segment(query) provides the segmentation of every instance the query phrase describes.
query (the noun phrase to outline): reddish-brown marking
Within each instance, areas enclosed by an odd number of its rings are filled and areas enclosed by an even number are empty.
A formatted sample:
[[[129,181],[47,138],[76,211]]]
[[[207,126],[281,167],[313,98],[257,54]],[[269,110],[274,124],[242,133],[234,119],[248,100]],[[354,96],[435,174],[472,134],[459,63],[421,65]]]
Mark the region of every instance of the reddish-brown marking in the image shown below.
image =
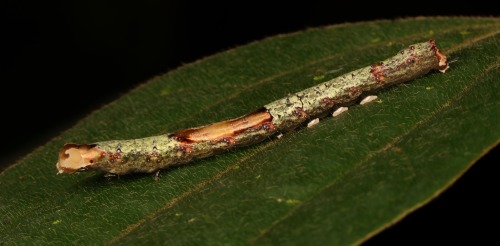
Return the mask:
[[[112,163],[120,159],[121,159],[121,152],[117,152],[119,151],[115,152],[108,152],[107,154],[110,162],[112,162]]]
[[[272,118],[271,114],[267,112],[267,109],[263,108],[254,112],[238,118],[220,122],[198,128],[192,128],[179,131],[172,134],[170,136],[185,144],[209,141],[217,142],[221,141],[225,138],[233,138],[239,134],[249,129],[255,129],[262,128],[266,124],[272,123]]]
[[[322,98],[320,102],[321,105],[326,108],[330,108],[334,106],[335,104],[335,103],[331,98],[327,97],[323,98]]]
[[[266,123],[262,125],[262,129],[266,130],[267,131],[271,131],[276,129],[275,125],[271,122],[267,122],[269,123]]]
[[[377,63],[376,63],[371,66],[370,72],[375,80],[378,82],[384,82],[385,78],[384,77],[385,68],[383,63],[381,62]]]
[[[436,45],[434,40],[430,38],[429,43],[431,44],[431,48],[430,49],[434,51],[439,63],[438,62],[439,68],[439,69],[443,71],[447,69],[448,67],[447,61],[447,57],[443,54],[439,52],[439,50]]]
[[[307,113],[303,110],[304,109],[300,107],[296,107],[293,111],[292,114],[297,117],[300,118],[307,118]]]
[[[354,87],[350,87],[345,89],[346,92],[354,94],[360,94],[361,92],[360,88],[355,86]]]
[[[179,148],[179,150],[184,154],[193,152],[192,151],[192,149],[189,143],[182,142]]]
[[[158,154],[154,151],[152,152],[146,153],[146,161],[148,162],[158,160],[159,158],[158,159]]]
[[[415,63],[416,59],[413,55],[414,54],[410,55],[408,58],[407,57],[405,61],[407,65],[409,65]]]
[[[431,48],[429,49],[436,51],[437,49],[437,47],[435,43],[435,40],[431,39],[429,41],[430,45],[431,43]]]
[[[227,143],[229,145],[234,145],[236,143],[234,139],[235,138],[229,137],[225,137],[220,140],[221,141]]]
[[[447,57],[441,53],[440,54],[439,50],[436,50],[436,55],[439,61],[439,69],[442,70],[446,70],[448,67],[447,61]]]

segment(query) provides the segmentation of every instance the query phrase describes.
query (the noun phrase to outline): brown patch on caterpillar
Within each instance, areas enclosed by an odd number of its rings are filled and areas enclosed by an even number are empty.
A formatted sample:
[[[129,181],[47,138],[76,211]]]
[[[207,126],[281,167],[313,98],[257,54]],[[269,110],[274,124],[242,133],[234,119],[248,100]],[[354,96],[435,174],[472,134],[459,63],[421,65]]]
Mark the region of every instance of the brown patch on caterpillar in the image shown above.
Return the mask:
[[[435,53],[436,58],[437,56],[438,61],[439,71],[444,73],[449,67],[447,63],[447,57],[443,54],[439,52],[439,50],[436,45],[434,40],[430,38],[429,42],[431,45],[431,51],[432,49]]]
[[[156,142],[155,145],[154,144],[152,152],[147,153],[147,157],[146,160],[149,161],[157,161],[157,162],[161,159],[159,153],[158,154],[158,149],[156,145]]]
[[[360,88],[356,86],[354,86],[352,87],[346,88],[345,91],[346,92],[350,94],[357,95],[361,94],[361,92],[362,92]]]
[[[181,154],[185,154],[184,155],[192,152],[191,144],[183,142],[179,147],[179,151],[183,153]]]
[[[276,128],[276,127],[272,122],[268,122],[266,123],[261,125],[260,128],[261,129],[263,129],[268,132],[271,131],[275,130]]]
[[[148,162],[153,161],[157,161],[157,162],[161,159],[159,155],[157,153],[153,152],[149,153],[147,153],[146,156],[146,161]]]
[[[335,104],[335,103],[331,98],[327,97],[320,99],[320,104],[321,104],[323,108],[330,108],[334,106]]]
[[[121,149],[117,149],[117,152],[113,153],[114,152],[107,152],[108,158],[111,163],[115,163],[114,162],[121,159],[122,157],[121,153]]]
[[[236,142],[234,138],[230,137],[225,137],[223,138],[219,141],[217,142],[224,142],[228,144],[229,145],[234,145]]]
[[[407,58],[406,57],[405,63],[408,65],[415,63],[417,58],[415,58],[413,54],[411,55]]]
[[[102,150],[95,144],[83,144],[79,145],[70,143],[72,144],[65,144],[59,153],[59,160],[56,165],[59,173],[72,173],[80,171],[84,171],[90,168],[97,163],[104,157],[106,156],[106,152]]]
[[[410,51],[411,51],[408,57],[404,60],[405,64],[399,64],[398,66],[404,65],[408,66],[409,65],[415,64],[413,63],[417,62],[418,58],[415,54],[415,48],[413,45],[409,47]]]
[[[260,128],[269,123],[272,123],[272,117],[265,107],[254,112],[238,118],[220,122],[197,128],[191,128],[179,131],[169,135],[171,137],[185,144],[204,142],[209,141],[216,142],[223,141],[224,138],[233,138],[239,134],[248,130]]]
[[[373,64],[371,67],[370,72],[373,78],[378,82],[384,82],[385,78],[384,77],[385,67],[383,63],[384,62],[380,62]]]
[[[292,114],[298,118],[302,119],[303,118],[307,118],[308,115],[307,114],[303,109],[302,107],[297,107],[293,110]]]

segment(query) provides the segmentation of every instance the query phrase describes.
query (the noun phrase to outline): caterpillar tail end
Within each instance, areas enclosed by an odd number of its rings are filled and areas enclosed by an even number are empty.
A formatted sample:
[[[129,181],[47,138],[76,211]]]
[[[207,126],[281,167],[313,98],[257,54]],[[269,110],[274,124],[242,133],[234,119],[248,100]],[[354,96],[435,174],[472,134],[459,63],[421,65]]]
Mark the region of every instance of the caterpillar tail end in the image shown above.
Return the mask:
[[[59,161],[55,164],[59,174],[66,173],[71,173],[85,171],[92,168],[103,156],[103,151],[99,149],[97,145],[93,144],[84,144],[80,145],[76,144],[65,144],[59,153]]]
[[[440,53],[438,49],[436,52],[436,56],[438,57],[439,61],[439,70],[441,73],[445,73],[449,66],[447,62],[447,57],[441,53]]]
[[[438,70],[444,74],[449,67],[449,66],[447,62],[447,57],[439,51],[439,50],[436,45],[434,40],[433,39],[429,40],[429,41],[431,45],[431,49],[434,50],[436,56],[438,60]]]

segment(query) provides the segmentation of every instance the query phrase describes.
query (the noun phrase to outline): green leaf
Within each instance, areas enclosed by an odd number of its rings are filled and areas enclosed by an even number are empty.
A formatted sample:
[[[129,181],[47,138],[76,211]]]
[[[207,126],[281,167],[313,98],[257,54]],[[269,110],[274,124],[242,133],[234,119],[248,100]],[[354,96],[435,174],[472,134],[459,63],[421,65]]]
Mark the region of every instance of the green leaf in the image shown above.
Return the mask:
[[[350,244],[362,242],[426,203],[448,187],[478,159],[497,144],[500,138],[499,61],[500,48],[499,41],[500,20],[493,18],[420,18],[395,21],[380,21],[330,26],[271,38],[219,54],[185,66],[156,78],[89,116],[74,127],[35,151],[0,174],[0,237],[3,244],[69,244],[140,244],[161,243],[170,245],[185,244]],[[454,61],[446,74],[432,73],[409,83],[395,86],[379,94],[379,103],[351,107],[347,113],[335,118],[325,118],[318,125],[289,133],[283,137],[182,166],[163,171],[160,180],[155,182],[151,174],[132,174],[108,180],[100,173],[85,173],[73,175],[56,175],[55,164],[59,148],[66,142],[92,142],[113,139],[136,138],[160,134],[243,115],[269,102],[352,70],[392,56],[404,46],[431,38],[436,39],[439,48]]]

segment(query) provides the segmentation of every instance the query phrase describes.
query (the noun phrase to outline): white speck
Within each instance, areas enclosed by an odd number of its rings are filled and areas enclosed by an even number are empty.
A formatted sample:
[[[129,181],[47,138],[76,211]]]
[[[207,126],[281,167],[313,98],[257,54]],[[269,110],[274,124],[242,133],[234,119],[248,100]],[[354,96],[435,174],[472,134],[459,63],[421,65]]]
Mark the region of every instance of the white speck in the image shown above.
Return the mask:
[[[348,107],[339,107],[339,108],[335,110],[332,114],[333,117],[335,117],[347,111],[348,111]]]
[[[281,132],[278,136],[277,134],[277,138],[279,139],[283,137],[283,134]]]
[[[188,220],[188,223],[192,223],[192,222],[196,221],[196,218],[192,218]]]
[[[316,119],[311,120],[307,125],[308,128],[313,126],[319,123],[319,118],[314,118]]]
[[[374,95],[372,95],[365,97],[360,103],[360,105],[363,105],[371,102],[377,99],[378,99],[378,97]]]

